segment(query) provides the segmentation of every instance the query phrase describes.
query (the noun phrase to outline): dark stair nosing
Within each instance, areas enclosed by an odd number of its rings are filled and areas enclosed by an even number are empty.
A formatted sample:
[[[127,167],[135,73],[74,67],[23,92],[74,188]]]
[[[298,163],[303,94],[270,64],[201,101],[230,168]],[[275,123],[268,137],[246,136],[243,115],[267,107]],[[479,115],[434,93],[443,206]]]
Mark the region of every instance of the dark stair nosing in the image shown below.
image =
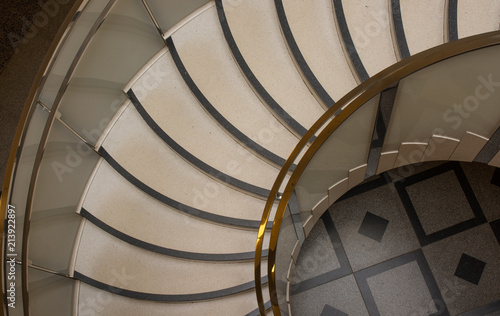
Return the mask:
[[[99,228],[113,236],[127,243],[140,248],[154,252],[172,257],[183,259],[201,261],[215,261],[219,262],[236,261],[249,261],[255,259],[255,252],[220,254],[198,253],[182,251],[169,248],[163,247],[140,240],[124,233],[114,228],[103,222],[85,209],[86,208],[81,208],[80,215]],[[263,255],[265,258],[268,254],[268,250],[264,250]]]
[[[227,43],[238,65],[254,90],[275,115],[278,119],[290,128],[290,130],[302,138],[308,130],[300,124],[283,109],[266,90],[259,81],[246,62],[238,47],[230,29],[224,10],[222,0],[215,0],[216,4],[219,20]]]
[[[302,221],[298,199],[295,190],[293,190],[291,195],[289,199],[288,205],[287,207],[290,213],[290,216],[292,220],[292,224],[294,228],[297,238],[300,244],[300,246],[302,246],[306,238],[303,227],[304,225]]]
[[[453,41],[458,39],[458,16],[457,18],[458,12],[458,1],[456,0],[448,0],[447,17],[447,23],[448,41]]]
[[[220,113],[214,107],[197,86],[187,71],[177,51],[172,38],[168,37],[165,42],[180,74],[191,91],[196,98],[204,108],[218,123],[222,127],[231,135],[240,142],[262,157],[280,167],[284,166],[285,160],[282,158],[261,146],[244,134],[233,125]],[[290,170],[294,170],[295,166],[294,164]]]
[[[391,0],[391,6],[392,18],[393,26],[396,37],[397,45],[400,58],[403,59],[407,58],[411,56],[408,46],[407,41],[404,30],[404,26],[403,24],[400,4],[400,0]]]
[[[500,149],[500,127],[498,127],[494,134],[491,136],[486,144],[475,158],[474,160],[475,162],[479,162],[487,164],[499,153]]]
[[[153,198],[171,207],[189,215],[202,219],[225,225],[247,228],[260,228],[260,221],[252,220],[248,220],[224,216],[203,211],[174,200],[160,193],[147,185],[135,177],[126,170],[115,160],[111,156],[103,147],[100,147],[98,151],[102,158],[123,177],[135,186]],[[272,228],[272,222],[268,222],[266,229]]]
[[[358,54],[355,46],[351,37],[343,9],[342,0],[333,0],[334,7],[334,11],[339,30],[340,30],[343,45],[346,50],[352,65],[353,66],[360,81],[363,82],[370,78]]]
[[[228,288],[208,292],[192,294],[157,294],[141,292],[124,289],[101,282],[84,275],[75,270],[74,273],[74,278],[96,288],[118,295],[135,299],[162,302],[177,302],[175,303],[186,302],[203,301],[208,300],[224,298],[224,297],[237,294],[251,290],[255,287],[255,281],[251,281],[243,284]],[[261,281],[263,285],[268,282],[266,275]]]
[[[365,179],[375,175],[377,170],[383,145],[384,143],[390,120],[392,113],[397,91],[397,86],[386,90],[381,93],[378,106],[376,119],[372,134],[372,140],[370,146],[369,154],[367,162],[367,167],[365,175]]]
[[[127,93],[130,100],[143,119],[155,133],[159,137],[172,149],[192,165],[214,178],[220,181],[228,184],[236,188],[260,197],[268,197],[270,193],[269,190],[259,187],[237,179],[214,168],[199,159],[185,149],[172,139],[154,120],[145,109],[137,98],[132,89],[130,89]]]
[[[328,108],[332,107],[335,103],[335,102],[316,77],[303,56],[291,30],[284,8],[282,0],[275,0],[275,5],[283,34],[287,44],[300,70],[307,81],[308,85],[313,89],[315,94],[319,97],[322,103]]]

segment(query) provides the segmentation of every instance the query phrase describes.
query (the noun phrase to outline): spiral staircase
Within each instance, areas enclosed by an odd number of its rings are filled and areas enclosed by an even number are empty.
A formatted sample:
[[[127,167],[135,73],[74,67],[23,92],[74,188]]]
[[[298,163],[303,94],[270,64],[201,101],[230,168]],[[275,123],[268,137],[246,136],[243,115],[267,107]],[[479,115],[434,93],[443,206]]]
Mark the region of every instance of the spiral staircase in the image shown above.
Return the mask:
[[[479,161],[500,168],[500,139],[498,110],[480,114],[483,129],[461,124],[454,135],[423,132],[427,140],[391,144],[390,148],[371,146],[368,158],[358,159],[355,154],[341,154],[355,164],[336,182],[318,180],[318,188],[297,187],[293,195],[286,187],[302,159],[312,159],[307,150],[328,130],[325,126],[341,116],[361,117],[362,123],[352,123],[349,128],[366,132],[369,138],[378,124],[377,107],[392,108],[402,83],[387,90],[360,111],[346,111],[350,91],[369,82],[372,86],[377,74],[431,49],[437,56],[445,43],[500,29],[500,1],[496,0],[373,0],[314,0],[237,0],[191,1],[175,14],[173,1],[145,0],[80,1],[33,96],[26,112],[26,120],[12,155],[1,208],[11,205],[17,210],[16,247],[12,252],[4,246],[4,258],[16,257],[16,308],[5,307],[5,315],[245,315],[274,314],[268,288],[267,251],[275,214],[282,199],[299,199],[298,228],[294,231],[302,242],[323,211],[340,195],[370,176],[408,163],[435,160]],[[4,265],[4,304],[9,305],[9,265]],[[482,92],[494,92],[497,82],[485,73]],[[255,244],[259,232],[262,262],[255,266]],[[458,121],[456,112],[450,112],[444,125],[453,127]],[[363,136],[345,136],[357,145]],[[321,177],[321,172],[307,173],[307,177]],[[418,103],[415,89],[408,98]],[[291,258],[298,256],[293,242]],[[416,161],[413,152],[418,148],[421,153]],[[269,217],[262,218],[263,210],[268,209]],[[427,85],[440,84],[441,77]],[[302,138],[304,146],[295,148]],[[282,315],[289,311],[280,306]],[[484,101],[494,103],[498,98]]]

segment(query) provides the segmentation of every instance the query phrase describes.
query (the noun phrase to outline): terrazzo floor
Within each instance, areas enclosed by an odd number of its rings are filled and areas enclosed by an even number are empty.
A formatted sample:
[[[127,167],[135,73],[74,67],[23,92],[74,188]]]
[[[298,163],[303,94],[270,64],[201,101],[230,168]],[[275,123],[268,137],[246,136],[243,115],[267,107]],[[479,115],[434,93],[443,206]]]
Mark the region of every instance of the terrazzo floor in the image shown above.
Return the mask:
[[[291,305],[293,315],[500,315],[500,171],[484,164],[448,162],[406,166],[370,179],[347,193],[329,208],[313,229],[303,245],[297,264],[292,286]]]

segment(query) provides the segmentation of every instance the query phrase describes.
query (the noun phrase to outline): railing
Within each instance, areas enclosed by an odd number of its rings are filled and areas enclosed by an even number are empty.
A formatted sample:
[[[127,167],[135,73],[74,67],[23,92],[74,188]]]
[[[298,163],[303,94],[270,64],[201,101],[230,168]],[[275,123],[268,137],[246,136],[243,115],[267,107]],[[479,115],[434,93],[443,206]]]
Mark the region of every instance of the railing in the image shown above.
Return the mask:
[[[7,167],[0,207],[3,216],[15,213],[16,224],[23,222],[23,228],[15,227],[15,234],[4,231],[2,270],[3,313],[7,315],[30,315],[30,296],[43,295],[47,302],[61,309],[61,292],[68,297],[67,302],[71,302],[72,288],[75,282],[71,275],[74,251],[73,246],[79,230],[80,219],[75,212],[84,186],[99,157],[94,149],[105,126],[125,99],[122,89],[146,62],[164,46],[157,34],[158,25],[164,30],[170,28],[206,0],[190,0],[191,6],[183,7],[166,17],[160,17],[157,26],[151,21],[147,11],[138,0],[78,0],[72,9],[50,49],[32,88],[15,135]],[[279,188],[291,166],[315,133],[322,131],[302,160],[292,177],[281,199],[272,234],[269,259],[270,289],[274,312],[280,314],[275,273],[277,247],[281,221],[293,191],[307,165],[321,145],[343,122],[363,104],[392,84],[411,74],[432,64],[473,50],[499,44],[499,34],[494,33],[454,42],[407,59],[363,83],[341,100],[318,120],[299,143],[278,176],[265,209],[257,245],[255,274],[257,281],[261,279],[260,272],[265,225]],[[129,63],[109,59],[124,49],[124,43],[132,43],[125,48],[135,52]],[[119,26],[140,26],[142,33],[131,39],[124,33],[119,35]],[[148,1],[152,11],[173,9],[168,1]],[[59,284],[57,292],[37,291],[37,287],[47,282]],[[256,281],[258,302],[261,312],[265,313],[261,283]],[[97,102],[85,91],[99,86],[102,90],[92,92],[106,96]],[[14,262],[15,290],[10,292],[11,262]],[[16,309],[8,308],[10,293],[14,293]],[[16,246],[9,249],[9,235],[15,235]],[[38,309],[39,314],[52,314],[50,309]],[[109,43],[115,36],[121,38],[123,43]],[[64,237],[54,234],[65,226]],[[68,173],[78,174],[70,179],[66,178]],[[67,305],[65,310],[70,313],[72,306]]]
[[[24,229],[19,229],[17,224],[9,232],[8,219],[14,220],[16,224],[22,221],[25,216],[23,198],[19,198],[20,204],[13,202],[17,195],[26,197],[26,192],[20,192],[22,187],[26,188],[26,176],[14,176],[22,173],[24,168],[28,169],[34,165],[33,157],[28,158],[24,157],[31,147],[39,142],[41,133],[40,128],[48,119],[47,114],[37,103],[41,93],[41,89],[47,82],[47,75],[60,52],[60,48],[68,37],[68,34],[77,22],[77,18],[83,9],[84,5],[83,1],[77,1],[74,5],[63,23],[42,64],[30,92],[22,113],[18,127],[16,131],[7,165],[0,204],[0,211],[6,220],[6,225],[2,226],[4,230],[2,245],[2,269],[1,273],[3,298],[2,303],[2,315],[24,315],[24,295],[19,296],[19,292],[24,294],[21,288],[25,288],[25,279],[20,274],[17,266],[21,264],[22,247],[17,247],[25,236]],[[19,188],[15,192],[13,188]],[[10,219],[7,215],[13,215]],[[13,312],[9,313],[9,307]]]
[[[456,156],[457,160],[470,161],[474,159],[485,162],[491,161],[492,156],[479,159],[478,145],[497,131],[500,117],[500,92],[494,94],[494,87],[488,86],[488,82],[500,77],[500,67],[497,60],[500,55],[500,32],[493,32],[451,42],[410,57],[390,67],[364,82],[341,99],[318,120],[298,143],[281,170],[271,190],[262,218],[256,247],[255,264],[255,280],[261,280],[262,251],[265,228],[275,199],[292,164],[297,165],[281,197],[274,220],[269,246],[268,267],[269,289],[274,315],[288,314],[290,306],[288,301],[290,280],[293,276],[293,267],[303,241],[318,218],[332,203],[350,188],[372,175],[400,166],[425,160],[446,160],[454,158],[440,148],[440,142],[463,148],[474,147],[476,151],[473,156]],[[457,100],[469,103],[467,117],[453,116],[449,110]],[[397,89],[397,95],[393,95],[388,108],[380,108],[380,98],[391,89]],[[262,286],[256,281],[256,291],[260,314],[265,315]],[[297,157],[303,151],[313,135],[320,133],[299,161]],[[385,123],[384,132],[380,134],[373,128],[380,119]],[[390,122],[387,117],[383,120],[382,110],[389,111]],[[303,227],[303,231],[297,231],[297,221]],[[470,135],[483,135],[478,137],[471,141]],[[341,144],[357,144],[349,148]],[[428,105],[420,102],[433,102]],[[376,140],[380,145],[373,146]],[[405,156],[409,149],[411,154]]]
[[[99,158],[95,151],[96,145],[105,127],[126,99],[122,89],[130,80],[164,45],[141,1],[129,0],[77,0],[60,29],[35,79],[21,117],[14,139],[6,170],[0,205],[0,211],[5,219],[1,279],[3,296],[1,314],[8,315],[54,315],[55,308],[60,315],[74,313],[72,304],[75,281],[71,273],[74,262],[75,244],[81,224],[81,217],[76,213],[84,187]],[[169,9],[167,14],[160,16],[163,29],[169,29],[207,1],[203,0],[190,0],[177,5],[164,1],[150,1],[155,10]],[[134,33],[123,32],[122,28],[129,27],[139,30]],[[126,61],[115,57],[122,56],[123,51],[130,51]],[[16,220],[16,227],[8,227],[8,219]],[[93,99],[96,94],[101,96],[100,100]]]

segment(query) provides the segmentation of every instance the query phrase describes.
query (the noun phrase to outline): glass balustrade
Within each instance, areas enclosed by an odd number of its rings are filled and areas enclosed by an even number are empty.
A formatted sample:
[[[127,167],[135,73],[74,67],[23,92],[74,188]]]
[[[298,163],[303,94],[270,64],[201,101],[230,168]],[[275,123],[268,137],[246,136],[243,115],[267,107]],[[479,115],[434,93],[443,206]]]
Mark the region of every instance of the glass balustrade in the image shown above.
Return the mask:
[[[432,56],[432,51],[412,57],[415,61],[409,60],[396,65],[376,76],[352,92],[354,97],[341,100],[336,106],[344,108],[318,136],[298,164],[287,185],[275,217],[269,247],[270,251],[268,272],[270,276],[270,293],[275,315],[289,315],[290,286],[293,276],[295,262],[301,243],[300,234],[307,235],[323,212],[341,196],[369,176],[367,170],[372,169],[379,173],[402,165],[434,160],[454,160],[471,161],[479,156],[481,149],[500,127],[500,73],[498,36],[490,35],[490,41],[483,42],[479,37],[476,43],[449,45],[448,56]],[[397,89],[388,107],[384,105],[384,94],[391,89]],[[290,212],[295,203],[301,215],[294,218]],[[303,231],[298,234],[292,219],[299,223]],[[496,152],[487,157],[492,163]],[[331,118],[337,109],[333,108],[329,111]],[[375,159],[369,156],[377,153]],[[305,141],[297,147],[305,146]],[[283,184],[277,183],[276,188]]]

